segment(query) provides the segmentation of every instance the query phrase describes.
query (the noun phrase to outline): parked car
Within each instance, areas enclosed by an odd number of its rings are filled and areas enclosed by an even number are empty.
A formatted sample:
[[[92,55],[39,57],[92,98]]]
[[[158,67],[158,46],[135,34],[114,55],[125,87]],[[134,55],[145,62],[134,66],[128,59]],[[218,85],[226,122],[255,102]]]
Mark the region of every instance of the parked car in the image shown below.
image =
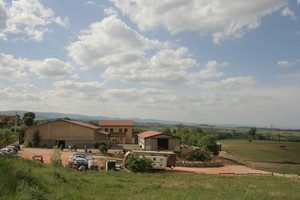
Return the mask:
[[[12,145],[10,145],[5,148],[7,148],[14,149],[12,150],[16,153],[20,150],[18,148]]]
[[[93,170],[98,169],[97,163],[95,162],[93,156],[84,152],[77,152],[75,153],[74,153],[69,157],[67,166],[70,168],[73,168],[82,171],[88,169],[89,169]]]
[[[13,146],[17,148],[19,152],[21,149],[21,148],[19,144],[13,144],[9,146]]]
[[[1,151],[5,154],[15,154],[15,150],[14,149],[5,147],[6,148],[1,149]]]

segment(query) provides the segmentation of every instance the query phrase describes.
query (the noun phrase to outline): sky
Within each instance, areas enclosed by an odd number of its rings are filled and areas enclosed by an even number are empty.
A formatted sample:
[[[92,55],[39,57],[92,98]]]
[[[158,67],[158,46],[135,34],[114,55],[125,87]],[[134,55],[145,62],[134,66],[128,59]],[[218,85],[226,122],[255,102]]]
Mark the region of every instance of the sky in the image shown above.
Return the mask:
[[[136,117],[148,119],[174,120],[183,122],[217,124],[240,124],[252,126],[291,128],[300,128],[300,0],[179,0],[59,0],[0,0],[0,110],[25,110],[45,112],[56,112],[128,118]]]

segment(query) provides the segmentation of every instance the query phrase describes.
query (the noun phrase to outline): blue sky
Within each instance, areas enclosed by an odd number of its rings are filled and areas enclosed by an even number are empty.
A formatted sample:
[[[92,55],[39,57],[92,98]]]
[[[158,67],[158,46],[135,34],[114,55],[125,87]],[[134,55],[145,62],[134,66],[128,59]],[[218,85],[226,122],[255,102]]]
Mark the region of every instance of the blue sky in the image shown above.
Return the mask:
[[[83,1],[63,0],[59,1],[47,0],[0,0],[0,110],[11,110],[19,109],[26,110],[60,112],[119,117],[133,117],[175,120],[186,122],[223,124],[238,124],[292,128],[299,128],[300,109],[300,0],[259,0],[247,1],[233,0],[228,3],[220,0],[174,0],[154,1],[122,0]]]

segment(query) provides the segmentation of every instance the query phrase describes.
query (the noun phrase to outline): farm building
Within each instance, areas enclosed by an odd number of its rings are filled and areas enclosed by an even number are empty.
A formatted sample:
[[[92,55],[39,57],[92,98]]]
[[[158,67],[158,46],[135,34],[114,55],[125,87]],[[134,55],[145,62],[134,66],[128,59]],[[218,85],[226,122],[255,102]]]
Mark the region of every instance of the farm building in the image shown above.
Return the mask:
[[[166,151],[164,150],[173,151],[180,151],[180,149],[181,143],[179,138],[175,136],[167,134],[161,133],[163,132],[151,131],[145,131],[147,132],[143,132],[138,135],[138,143],[142,149],[156,151]]]
[[[107,132],[101,131],[100,127],[85,123],[83,122],[60,119],[54,121],[34,126],[29,127],[26,129],[25,138],[28,142],[33,142],[34,134],[38,133],[41,139],[40,146],[49,147],[53,148],[56,144],[64,146],[75,145],[80,148],[85,146],[90,147],[97,143],[101,144],[102,143],[108,143],[109,139]]]
[[[132,137],[133,121],[129,120],[102,120],[99,123],[100,128],[101,126],[101,130],[109,133],[109,139],[114,142],[123,144],[124,143],[132,143]]]
[[[4,123],[15,124],[15,123],[19,124],[21,121],[21,117],[19,115],[15,114],[0,114],[0,122]]]

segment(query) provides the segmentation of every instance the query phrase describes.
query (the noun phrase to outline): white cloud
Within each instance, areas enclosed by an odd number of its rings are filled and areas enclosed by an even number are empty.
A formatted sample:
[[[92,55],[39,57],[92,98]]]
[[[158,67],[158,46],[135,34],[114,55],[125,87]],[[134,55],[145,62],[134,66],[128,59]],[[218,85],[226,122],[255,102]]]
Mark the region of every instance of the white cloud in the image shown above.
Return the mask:
[[[296,18],[295,14],[290,8],[286,7],[281,11],[281,15],[285,17],[288,17],[293,20],[296,20]]]
[[[46,7],[38,0],[20,0],[18,1],[14,0],[9,3],[4,6],[4,4],[0,2],[0,17],[1,21],[6,22],[6,27],[1,29],[1,24],[0,27],[0,37],[5,38],[10,35],[15,35],[26,34],[30,39],[34,40],[39,41],[43,40],[44,33],[51,31],[48,27],[48,25],[55,24],[62,26],[68,25],[68,18],[55,17],[52,9]],[[4,15],[4,10],[6,14]],[[6,20],[4,19],[6,15]]]
[[[118,80],[124,82],[136,82],[153,85],[170,84],[178,85],[187,82],[191,74],[187,72],[187,68],[193,67],[197,65],[197,61],[189,53],[187,48],[183,47],[171,47],[171,43],[152,40],[144,37],[129,27],[115,15],[111,15],[96,23],[92,24],[88,30],[84,30],[82,35],[74,42],[70,44],[67,48],[70,57],[78,64],[84,68],[93,67],[106,67],[105,72],[100,76],[106,80]]]
[[[198,73],[198,77],[203,78],[218,78],[223,76],[225,74],[221,71],[218,70],[229,64],[225,62],[224,63],[220,63],[216,61],[208,61],[205,65],[205,69],[203,69]]]
[[[300,0],[297,0],[297,4],[300,4]]]
[[[195,0],[176,0],[150,1],[128,0],[109,0],[125,14],[129,16],[131,20],[137,24],[141,30],[145,31],[157,27],[163,26],[172,33],[176,33],[186,31],[192,31],[201,34],[212,33],[214,43],[218,43],[227,38],[239,38],[246,32],[256,28],[261,24],[261,20],[263,17],[272,13],[285,5],[286,0],[256,0],[248,1],[232,0],[230,2],[219,0],[205,0],[201,1]]]
[[[8,55],[1,53],[0,54],[0,79],[9,80],[13,80],[18,79],[16,80],[21,80],[27,77],[27,73],[26,73],[24,64],[21,63],[23,63],[22,60],[18,59],[15,59],[12,55]]]
[[[103,90],[104,90],[104,84],[95,81],[91,82],[76,82],[72,80],[64,80],[62,81],[57,81],[53,83],[54,88],[50,90],[42,92],[41,96],[42,96],[43,99],[52,99],[53,101],[57,100],[60,102],[64,101],[63,98],[68,98],[68,99],[76,101],[76,100],[80,101],[81,99],[90,100],[94,99],[101,98]]]
[[[288,68],[294,66],[298,63],[300,62],[300,60],[296,59],[295,61],[281,60],[277,62],[278,66],[282,67],[283,68]]]
[[[126,63],[134,62],[144,57],[145,50],[159,47],[164,45],[158,41],[147,39],[129,27],[123,22],[114,15],[110,16],[105,18],[101,21],[90,25],[89,29],[82,31],[82,35],[78,36],[78,41],[71,43],[67,48],[69,56],[78,64],[84,67],[91,67],[95,66],[99,67],[104,66],[115,66]]]
[[[0,39],[1,37],[2,31],[6,29],[7,25],[7,14],[5,9],[4,2],[1,0],[0,1]]]
[[[47,58],[47,59],[35,61],[31,61],[29,62],[30,66],[29,65],[31,71],[42,77],[57,78],[67,76],[69,75],[70,76],[72,75],[75,69],[74,68],[71,64],[62,62],[62,61],[55,58]]]
[[[217,89],[232,90],[234,90],[243,88],[247,88],[255,85],[256,81],[254,77],[249,76],[247,77],[232,77],[222,80],[218,82],[206,82],[200,87],[211,90]]]
[[[18,101],[16,102],[23,101],[35,101],[39,100],[39,98],[38,96],[31,93],[27,91],[17,91],[14,89],[10,87],[5,87],[7,88],[0,88],[0,103],[1,101],[1,100],[11,102],[13,102]]]
[[[63,62],[55,58],[47,58],[43,60],[30,60],[26,58],[16,58],[12,55],[0,53],[0,78],[3,79],[16,80],[14,79],[20,80],[28,77],[29,72],[33,72],[40,77],[55,78],[61,78],[67,76],[71,76],[74,72],[75,68],[71,65]]]
[[[131,63],[126,65],[122,65],[117,67],[110,67],[105,70],[101,77],[106,80],[119,80],[123,82],[136,82],[143,83],[147,85],[177,85],[181,84],[188,83],[192,77],[192,73],[187,72],[186,69],[192,67],[196,66],[196,60],[188,56],[188,50],[183,47],[174,50],[168,49],[163,49],[156,52],[153,56],[149,58],[145,58],[135,63]]]

